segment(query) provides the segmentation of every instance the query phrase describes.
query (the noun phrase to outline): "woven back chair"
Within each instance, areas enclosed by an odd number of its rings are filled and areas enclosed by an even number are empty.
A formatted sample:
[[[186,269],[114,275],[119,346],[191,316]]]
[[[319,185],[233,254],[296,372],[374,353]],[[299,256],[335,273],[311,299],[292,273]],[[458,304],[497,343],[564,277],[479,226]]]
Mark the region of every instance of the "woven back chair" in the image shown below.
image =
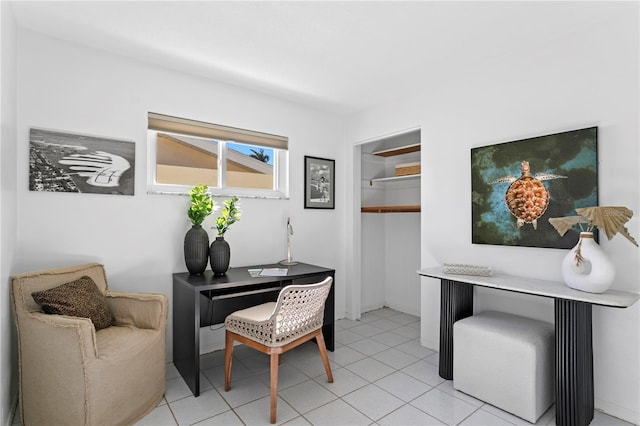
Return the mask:
[[[326,351],[322,330],[325,304],[333,279],[329,277],[320,283],[307,285],[290,285],[282,289],[276,302],[271,302],[234,312],[225,319],[226,334],[225,355],[225,391],[230,391],[233,347],[235,340],[270,356],[270,422],[275,424],[277,407],[277,392],[279,359],[280,355],[314,338],[315,337],[329,382],[333,383],[333,377]]]

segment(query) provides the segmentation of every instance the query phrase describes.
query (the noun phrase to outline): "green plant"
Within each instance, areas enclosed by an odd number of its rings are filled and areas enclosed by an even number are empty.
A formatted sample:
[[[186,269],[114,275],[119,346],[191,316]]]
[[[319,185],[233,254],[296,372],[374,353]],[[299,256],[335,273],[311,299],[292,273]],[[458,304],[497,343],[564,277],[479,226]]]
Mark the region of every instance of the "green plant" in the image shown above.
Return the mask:
[[[221,212],[220,216],[216,218],[216,225],[218,233],[218,236],[223,237],[224,235],[232,224],[240,220],[240,212],[236,204],[238,201],[238,197],[234,196],[229,200],[224,200],[224,207]]]
[[[265,153],[263,148],[260,148],[259,151],[253,149],[249,149],[251,150],[252,154],[248,155],[252,158],[254,158],[264,163],[268,163],[270,156],[266,154]]]
[[[205,218],[212,213],[215,204],[208,191],[207,185],[197,185],[190,190],[189,194],[191,198],[191,204],[187,212],[189,218],[193,225],[201,225]]]

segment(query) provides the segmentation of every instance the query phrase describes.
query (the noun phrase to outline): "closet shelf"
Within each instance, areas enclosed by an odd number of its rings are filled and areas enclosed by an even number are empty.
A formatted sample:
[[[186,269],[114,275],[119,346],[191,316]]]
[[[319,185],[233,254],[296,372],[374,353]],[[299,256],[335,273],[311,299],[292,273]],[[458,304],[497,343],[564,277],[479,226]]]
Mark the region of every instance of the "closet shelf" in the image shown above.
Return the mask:
[[[374,178],[369,180],[370,184],[370,186],[375,182],[387,182],[404,180],[420,178],[421,174],[413,174],[411,175],[393,176],[378,178]]]
[[[420,205],[407,205],[403,206],[365,206],[361,207],[361,212],[364,213],[407,213],[420,212]]]
[[[401,147],[397,148],[389,149],[373,152],[371,154],[384,157],[394,156],[408,153],[420,151],[421,147],[421,142],[416,144],[408,145]]]

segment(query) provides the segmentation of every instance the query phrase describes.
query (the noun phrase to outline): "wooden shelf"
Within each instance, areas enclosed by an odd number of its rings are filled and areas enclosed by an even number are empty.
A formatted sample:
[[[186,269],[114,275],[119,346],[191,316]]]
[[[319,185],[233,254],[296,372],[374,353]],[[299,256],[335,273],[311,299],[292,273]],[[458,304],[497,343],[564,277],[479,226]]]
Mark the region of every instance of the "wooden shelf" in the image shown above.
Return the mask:
[[[421,151],[421,144],[419,143],[417,144],[409,145],[397,148],[390,149],[373,152],[371,154],[384,157],[394,156],[414,152]]]
[[[421,211],[420,205],[392,205],[390,206],[361,206],[361,213],[413,213]],[[421,149],[421,144],[417,143],[396,148],[377,151],[370,154],[383,157],[390,157],[420,151]],[[422,176],[419,172],[418,174],[398,176],[393,176],[369,179],[370,186],[372,186],[374,182],[384,183],[388,182],[414,179],[418,179]]]
[[[371,185],[372,182],[386,182],[404,180],[419,178],[420,178],[421,174],[415,174],[411,175],[395,176],[369,179]]]
[[[361,212],[364,213],[406,213],[421,212],[420,205],[410,205],[406,206],[365,206],[361,207]]]

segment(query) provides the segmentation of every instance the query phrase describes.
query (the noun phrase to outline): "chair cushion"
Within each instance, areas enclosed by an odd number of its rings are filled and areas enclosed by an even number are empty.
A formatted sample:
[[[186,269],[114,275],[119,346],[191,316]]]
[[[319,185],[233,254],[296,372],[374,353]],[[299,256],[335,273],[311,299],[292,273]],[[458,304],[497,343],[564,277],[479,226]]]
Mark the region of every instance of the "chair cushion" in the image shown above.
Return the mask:
[[[230,315],[239,319],[243,319],[251,321],[264,321],[269,319],[273,313],[277,302],[269,302],[263,304],[237,311]]]
[[[146,350],[152,346],[154,340],[157,340],[158,333],[164,333],[164,330],[141,329],[134,326],[128,325],[122,326],[114,325],[96,332],[96,344],[99,358],[110,360],[134,358],[138,354]]]
[[[50,289],[32,293],[32,297],[42,308],[45,313],[88,318],[92,321],[96,330],[102,329],[112,325],[112,318],[107,306],[104,296],[95,283],[90,277],[84,276],[76,280]]]

